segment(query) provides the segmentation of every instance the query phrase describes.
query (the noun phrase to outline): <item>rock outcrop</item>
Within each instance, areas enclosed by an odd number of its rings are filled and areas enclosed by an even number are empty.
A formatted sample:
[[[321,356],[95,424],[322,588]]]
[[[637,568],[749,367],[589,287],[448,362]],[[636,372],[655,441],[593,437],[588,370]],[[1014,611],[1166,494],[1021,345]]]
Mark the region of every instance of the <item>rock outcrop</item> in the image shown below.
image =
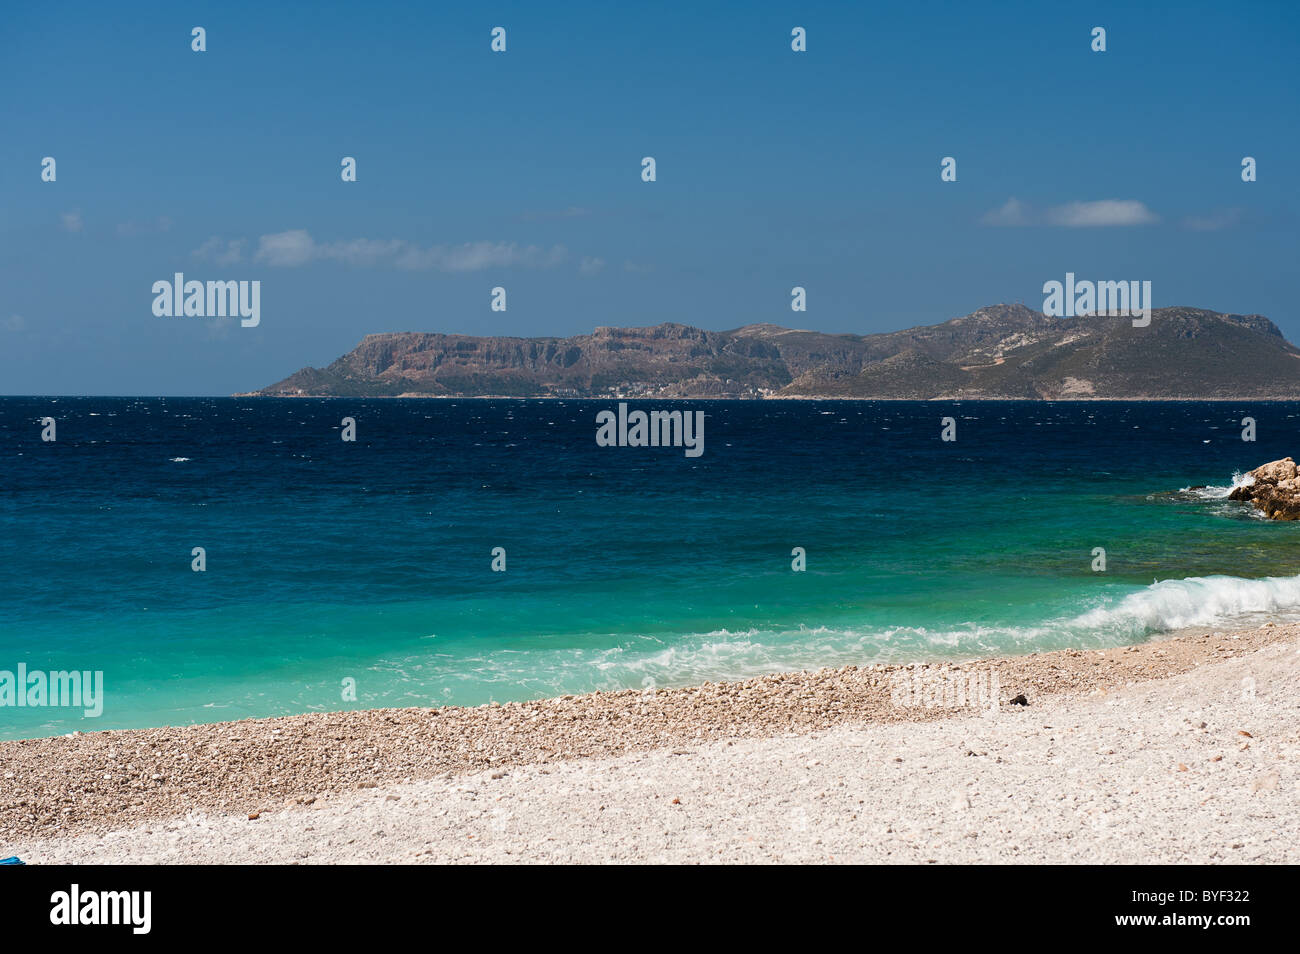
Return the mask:
[[[1300,520],[1300,480],[1297,476],[1297,466],[1291,456],[1262,465],[1246,474],[1252,481],[1235,488],[1230,495],[1230,499],[1249,502],[1271,519],[1286,520]]]

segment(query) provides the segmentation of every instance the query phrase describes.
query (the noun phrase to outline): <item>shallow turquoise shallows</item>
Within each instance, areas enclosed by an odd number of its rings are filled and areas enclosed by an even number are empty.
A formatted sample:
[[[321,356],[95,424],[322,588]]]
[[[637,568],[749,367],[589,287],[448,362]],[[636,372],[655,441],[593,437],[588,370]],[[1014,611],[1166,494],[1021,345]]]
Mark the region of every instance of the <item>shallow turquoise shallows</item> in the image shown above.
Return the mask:
[[[482,703],[606,689],[682,685],[790,669],[1116,645],[1178,630],[1300,617],[1300,525],[1271,523],[1226,498],[1236,473],[1300,450],[1300,405],[1286,403],[688,402],[671,407],[705,411],[704,454],[692,459],[681,448],[597,447],[596,415],[617,401],[0,398],[0,670],[103,672],[103,714],[88,718],[80,708],[0,706],[0,736],[13,737],[367,707]],[[57,419],[57,441],[41,441],[41,417]],[[356,418],[357,441],[340,440],[342,417]],[[1257,443],[1240,439],[1244,416],[1256,418]],[[955,418],[957,441],[941,441],[942,417]],[[506,572],[492,572],[493,548],[505,548]],[[191,570],[193,548],[206,550],[206,572]],[[796,546],[806,552],[806,572],[791,570]],[[665,409],[669,405],[632,401],[630,409]]]

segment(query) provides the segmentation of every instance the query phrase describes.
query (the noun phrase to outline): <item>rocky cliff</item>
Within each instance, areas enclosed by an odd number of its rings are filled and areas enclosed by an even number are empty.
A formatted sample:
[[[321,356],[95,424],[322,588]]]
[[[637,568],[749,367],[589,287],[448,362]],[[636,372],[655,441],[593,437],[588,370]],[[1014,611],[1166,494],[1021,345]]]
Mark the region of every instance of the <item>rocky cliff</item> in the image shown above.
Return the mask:
[[[876,335],[829,334],[758,324],[718,333],[671,322],[648,328],[599,327],[591,334],[562,338],[477,337],[414,332],[367,335],[358,346],[323,369],[305,368],[255,394],[266,396],[604,396],[612,393],[662,397],[832,397],[892,399],[975,398],[1067,399],[1300,398],[1300,353],[1268,318],[1179,307],[1155,309],[1149,327],[1134,328],[1130,319],[1105,317],[1051,318],[1024,306],[1002,304],[939,324]]]

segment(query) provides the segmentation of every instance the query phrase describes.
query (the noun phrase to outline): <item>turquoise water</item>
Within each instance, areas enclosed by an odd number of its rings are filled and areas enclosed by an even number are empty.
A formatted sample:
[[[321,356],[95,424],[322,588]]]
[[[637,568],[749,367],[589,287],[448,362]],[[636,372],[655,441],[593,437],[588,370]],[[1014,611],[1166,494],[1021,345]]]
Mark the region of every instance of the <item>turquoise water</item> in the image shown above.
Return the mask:
[[[788,669],[1114,645],[1183,629],[1300,617],[1300,525],[1270,523],[1225,498],[1234,473],[1294,452],[1300,405],[1283,403],[705,402],[705,454],[690,459],[678,448],[597,447],[595,414],[617,402],[7,398],[0,400],[0,670],[102,670],[104,714],[89,719],[78,709],[0,707],[0,735],[11,737],[378,706],[476,704],[603,689],[682,685]],[[56,417],[58,441],[41,442],[39,418]],[[957,442],[940,441],[940,417],[957,418]],[[1240,419],[1256,418],[1259,441],[1240,440]],[[357,442],[339,440],[343,416],[357,419]],[[191,549],[206,548],[207,572],[191,572]],[[491,572],[492,548],[505,547],[507,572]],[[791,571],[792,547],[807,551],[807,571]],[[1106,572],[1093,572],[1094,547],[1106,548]],[[343,698],[344,679],[355,679],[356,701]]]

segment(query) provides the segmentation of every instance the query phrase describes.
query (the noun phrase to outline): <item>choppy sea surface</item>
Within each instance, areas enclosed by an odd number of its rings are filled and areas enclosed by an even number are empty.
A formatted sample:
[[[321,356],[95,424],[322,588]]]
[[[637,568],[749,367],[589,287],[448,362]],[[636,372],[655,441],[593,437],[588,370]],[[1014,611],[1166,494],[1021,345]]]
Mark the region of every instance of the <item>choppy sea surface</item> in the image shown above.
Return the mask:
[[[597,690],[682,685],[792,669],[1118,645],[1184,629],[1300,618],[1300,525],[1268,522],[1226,497],[1236,474],[1300,449],[1300,403],[786,402],[629,402],[631,408],[704,410],[705,453],[692,459],[679,448],[597,447],[596,414],[616,401],[125,398],[0,398],[0,680],[4,671],[102,671],[104,713],[89,719],[79,708],[0,705],[0,737],[17,737],[380,706],[469,705]],[[56,418],[57,441],[41,441],[41,418]],[[956,442],[940,440],[943,416],[956,418]],[[341,418],[356,419],[357,441],[341,441]],[[1257,441],[1240,439],[1245,416],[1256,419]],[[493,548],[505,548],[506,572],[492,572]],[[194,547],[206,550],[206,572],[191,570]],[[793,548],[806,552],[806,571],[792,571]]]

